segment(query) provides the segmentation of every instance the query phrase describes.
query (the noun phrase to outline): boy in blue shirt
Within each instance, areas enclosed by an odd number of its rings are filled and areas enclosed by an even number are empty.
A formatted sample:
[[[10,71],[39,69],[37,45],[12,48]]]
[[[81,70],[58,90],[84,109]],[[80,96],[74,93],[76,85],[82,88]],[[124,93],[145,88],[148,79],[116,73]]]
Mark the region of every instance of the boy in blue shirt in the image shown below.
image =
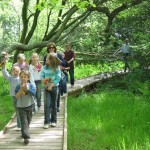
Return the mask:
[[[20,83],[21,84],[17,85],[15,92],[16,94],[17,104],[17,108],[18,110],[21,123],[21,128],[22,136],[24,139],[24,143],[27,144],[29,143],[30,134],[29,130],[29,126],[31,122],[32,116],[32,110],[34,102],[33,97],[34,96],[36,95],[36,91],[35,86],[28,82],[29,78],[30,80],[30,75],[29,71],[25,70],[21,71],[21,72],[19,76],[20,78]]]

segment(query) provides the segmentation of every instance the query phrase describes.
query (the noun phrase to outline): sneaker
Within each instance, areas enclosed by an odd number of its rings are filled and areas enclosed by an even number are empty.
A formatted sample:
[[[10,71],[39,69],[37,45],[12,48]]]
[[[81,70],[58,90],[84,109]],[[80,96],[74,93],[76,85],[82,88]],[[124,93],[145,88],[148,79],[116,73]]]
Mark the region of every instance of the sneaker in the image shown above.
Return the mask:
[[[32,115],[35,113],[33,110]]]
[[[51,123],[51,127],[56,127],[56,123]]]
[[[20,131],[21,131],[21,128],[18,128],[15,130]]]
[[[44,124],[43,128],[46,129],[50,128],[49,127],[49,124]]]
[[[73,86],[75,85],[71,85],[71,88],[75,87]]]
[[[65,93],[62,95],[66,97],[66,96],[69,94]]]
[[[24,144],[28,144],[29,143],[29,139],[24,139]]]

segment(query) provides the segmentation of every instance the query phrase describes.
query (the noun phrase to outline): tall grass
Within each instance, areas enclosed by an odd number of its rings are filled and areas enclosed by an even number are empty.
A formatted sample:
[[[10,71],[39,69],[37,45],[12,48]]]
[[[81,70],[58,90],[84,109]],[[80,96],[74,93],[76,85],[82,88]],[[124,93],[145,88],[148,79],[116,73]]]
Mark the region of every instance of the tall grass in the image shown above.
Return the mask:
[[[93,94],[88,94],[84,93],[79,97],[73,98],[75,97],[69,97],[68,100],[68,150],[104,150],[108,149],[113,150],[137,150],[150,149],[150,116],[149,118],[150,110],[150,102],[148,97],[138,96],[136,96],[130,92],[119,90],[113,90],[111,91],[106,91],[102,92],[98,91]]]
[[[0,93],[0,131],[3,130],[3,129],[6,125],[10,119],[14,112],[15,111],[13,106],[13,102],[11,97],[9,93],[10,89],[9,91],[9,82],[7,80],[6,81],[2,75],[1,70],[0,72],[0,86],[1,84]],[[8,62],[6,66],[6,67],[10,72],[11,68],[12,63]]]
[[[100,73],[109,72],[113,72],[118,70],[122,70],[124,65],[121,61],[118,61],[109,63],[100,64],[102,63],[90,64],[85,64],[87,65],[81,64],[75,67],[75,79],[77,79],[89,76]]]
[[[8,122],[9,121],[11,116],[13,115],[14,111],[14,109],[12,99],[10,95],[9,94],[9,83],[6,81],[5,81],[3,77],[0,77],[0,86],[1,84],[0,93],[0,132]]]

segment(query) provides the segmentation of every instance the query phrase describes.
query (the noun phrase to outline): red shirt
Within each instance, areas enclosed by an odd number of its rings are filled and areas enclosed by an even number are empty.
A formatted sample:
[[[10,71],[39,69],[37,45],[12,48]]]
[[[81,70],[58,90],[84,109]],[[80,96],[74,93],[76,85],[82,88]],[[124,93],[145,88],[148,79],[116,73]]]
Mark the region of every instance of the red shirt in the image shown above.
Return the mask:
[[[66,50],[64,53],[65,55],[64,59],[68,62],[69,61],[73,58],[75,58],[75,54],[73,50]],[[67,65],[71,68],[69,69],[74,69],[74,61],[72,61]]]

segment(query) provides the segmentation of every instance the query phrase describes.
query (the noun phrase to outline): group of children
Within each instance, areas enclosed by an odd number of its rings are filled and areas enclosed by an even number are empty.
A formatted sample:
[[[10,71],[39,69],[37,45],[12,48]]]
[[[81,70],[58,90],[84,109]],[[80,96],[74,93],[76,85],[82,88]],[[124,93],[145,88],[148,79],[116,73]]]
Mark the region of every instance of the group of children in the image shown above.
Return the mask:
[[[5,61],[1,64],[2,68],[2,72],[5,79],[9,81],[10,85],[10,95],[12,96],[14,107],[16,111],[17,121],[17,130],[21,130],[22,136],[26,145],[27,143],[28,145],[30,136],[29,127],[35,107],[35,97],[37,101],[37,110],[40,110],[41,104],[41,86],[43,83],[44,87],[44,126],[42,126],[46,129],[50,127],[49,126],[55,127],[57,122],[57,112],[59,112],[59,104],[60,98],[63,94],[67,94],[67,69],[69,69],[67,63],[63,58],[63,56],[58,53],[56,53],[56,47],[54,43],[50,43],[47,47],[47,54],[44,58],[44,62],[43,66],[40,62],[38,53],[33,53],[31,57],[31,63],[26,63],[26,59],[24,54],[19,54],[17,58],[17,62],[13,65],[12,70],[12,74],[10,75],[5,66],[6,65],[6,61]]]

